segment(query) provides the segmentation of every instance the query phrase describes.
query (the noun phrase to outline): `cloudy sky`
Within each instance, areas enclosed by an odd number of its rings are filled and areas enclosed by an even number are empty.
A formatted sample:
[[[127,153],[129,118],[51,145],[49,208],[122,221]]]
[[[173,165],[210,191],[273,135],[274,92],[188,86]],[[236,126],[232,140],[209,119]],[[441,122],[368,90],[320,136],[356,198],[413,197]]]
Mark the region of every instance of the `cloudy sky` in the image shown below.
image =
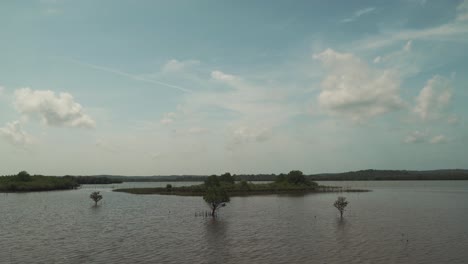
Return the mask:
[[[299,169],[307,173],[334,172],[363,169],[416,169],[467,168],[468,138],[467,122],[468,104],[468,1],[403,0],[391,1],[186,1],[45,0],[12,1],[0,2],[0,174],[12,174],[21,170],[50,175],[79,174],[101,174],[146,175],[234,173],[276,173]]]

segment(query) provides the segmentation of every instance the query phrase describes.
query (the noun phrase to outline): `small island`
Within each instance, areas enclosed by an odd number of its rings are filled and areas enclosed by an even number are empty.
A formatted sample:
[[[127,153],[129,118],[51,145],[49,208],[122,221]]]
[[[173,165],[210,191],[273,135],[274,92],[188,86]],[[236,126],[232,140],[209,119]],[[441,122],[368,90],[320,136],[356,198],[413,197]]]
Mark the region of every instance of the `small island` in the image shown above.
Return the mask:
[[[122,180],[111,179],[104,177],[76,176],[66,176],[60,177],[54,176],[32,175],[25,171],[20,171],[17,175],[3,176],[0,177],[0,192],[33,192],[42,191],[65,190],[76,189],[83,184],[105,184],[122,183]]]
[[[114,192],[122,192],[134,194],[153,194],[170,195],[193,196],[202,196],[206,194],[208,187],[213,186],[218,186],[224,190],[229,196],[244,196],[251,195],[274,194],[292,194],[315,193],[338,192],[366,192],[370,190],[357,189],[329,186],[321,186],[307,178],[301,171],[295,170],[286,174],[282,174],[276,177],[275,181],[268,183],[251,183],[244,180],[238,181],[229,173],[218,176],[214,175],[207,177],[204,183],[190,186],[173,187],[170,183],[166,187],[146,188],[133,188],[115,189]]]

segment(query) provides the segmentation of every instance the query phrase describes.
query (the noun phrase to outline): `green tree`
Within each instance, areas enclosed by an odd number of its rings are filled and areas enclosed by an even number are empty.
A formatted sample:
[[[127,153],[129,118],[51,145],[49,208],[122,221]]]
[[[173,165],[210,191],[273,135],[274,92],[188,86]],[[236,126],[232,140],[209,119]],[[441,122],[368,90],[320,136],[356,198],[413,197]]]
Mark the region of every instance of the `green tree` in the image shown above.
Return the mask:
[[[343,213],[345,209],[349,202],[348,201],[347,202],[345,197],[338,197],[338,198],[334,203],[333,205],[339,210],[341,218],[343,217]]]
[[[22,171],[18,173],[17,176],[18,181],[27,182],[25,181],[30,181],[31,179],[31,177],[29,173],[25,171]]]
[[[214,217],[216,212],[220,207],[225,207],[226,203],[230,201],[230,199],[227,193],[222,187],[216,186],[212,186],[207,188],[204,196],[203,197],[204,201],[208,204],[211,209],[211,216]]]
[[[240,182],[240,188],[243,190],[250,190],[250,187],[247,181],[243,180]]]
[[[172,186],[173,187],[171,184],[167,184],[166,186],[166,190],[169,192],[173,191],[172,190]]]
[[[275,182],[278,183],[282,183],[287,181],[286,176],[286,174],[282,173],[277,176],[276,177]]]
[[[307,182],[307,180],[302,171],[296,170],[292,170],[294,171],[290,171],[286,177],[288,182],[292,184],[297,185],[306,184]]]
[[[209,188],[210,187],[218,187],[220,186],[220,182],[218,177],[216,175],[212,175],[212,176],[207,177],[205,181],[204,180],[205,187]]]
[[[91,193],[90,198],[95,202],[95,206],[97,206],[97,203],[104,198],[103,197],[102,195],[101,195],[99,191]]]
[[[233,176],[228,172],[227,172],[223,174],[219,177],[219,181],[231,184],[234,184],[235,182],[235,180]]]

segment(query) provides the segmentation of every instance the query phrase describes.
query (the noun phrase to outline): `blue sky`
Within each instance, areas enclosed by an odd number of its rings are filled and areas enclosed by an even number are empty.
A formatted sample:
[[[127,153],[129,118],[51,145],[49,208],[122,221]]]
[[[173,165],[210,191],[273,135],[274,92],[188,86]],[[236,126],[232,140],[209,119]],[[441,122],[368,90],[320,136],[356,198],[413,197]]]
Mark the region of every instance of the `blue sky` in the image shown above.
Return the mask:
[[[466,122],[468,91],[468,1],[400,0],[396,1],[98,1],[34,0],[28,1],[1,1],[0,6],[0,155],[2,162],[0,174],[12,174],[24,169],[32,173],[57,175],[70,174],[102,174],[145,175],[235,173],[277,173],[297,169],[307,173],[334,172],[363,169],[419,169],[466,168],[468,141]]]

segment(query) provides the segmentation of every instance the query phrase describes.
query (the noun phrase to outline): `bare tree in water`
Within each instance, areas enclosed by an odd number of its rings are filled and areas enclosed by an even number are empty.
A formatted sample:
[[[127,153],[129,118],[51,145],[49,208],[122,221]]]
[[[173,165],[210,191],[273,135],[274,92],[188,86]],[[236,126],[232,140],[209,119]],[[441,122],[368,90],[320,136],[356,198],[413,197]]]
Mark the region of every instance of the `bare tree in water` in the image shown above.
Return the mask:
[[[334,207],[336,207],[340,212],[341,219],[343,217],[343,213],[345,209],[349,202],[348,201],[347,202],[345,197],[338,197],[338,198],[334,203]]]

